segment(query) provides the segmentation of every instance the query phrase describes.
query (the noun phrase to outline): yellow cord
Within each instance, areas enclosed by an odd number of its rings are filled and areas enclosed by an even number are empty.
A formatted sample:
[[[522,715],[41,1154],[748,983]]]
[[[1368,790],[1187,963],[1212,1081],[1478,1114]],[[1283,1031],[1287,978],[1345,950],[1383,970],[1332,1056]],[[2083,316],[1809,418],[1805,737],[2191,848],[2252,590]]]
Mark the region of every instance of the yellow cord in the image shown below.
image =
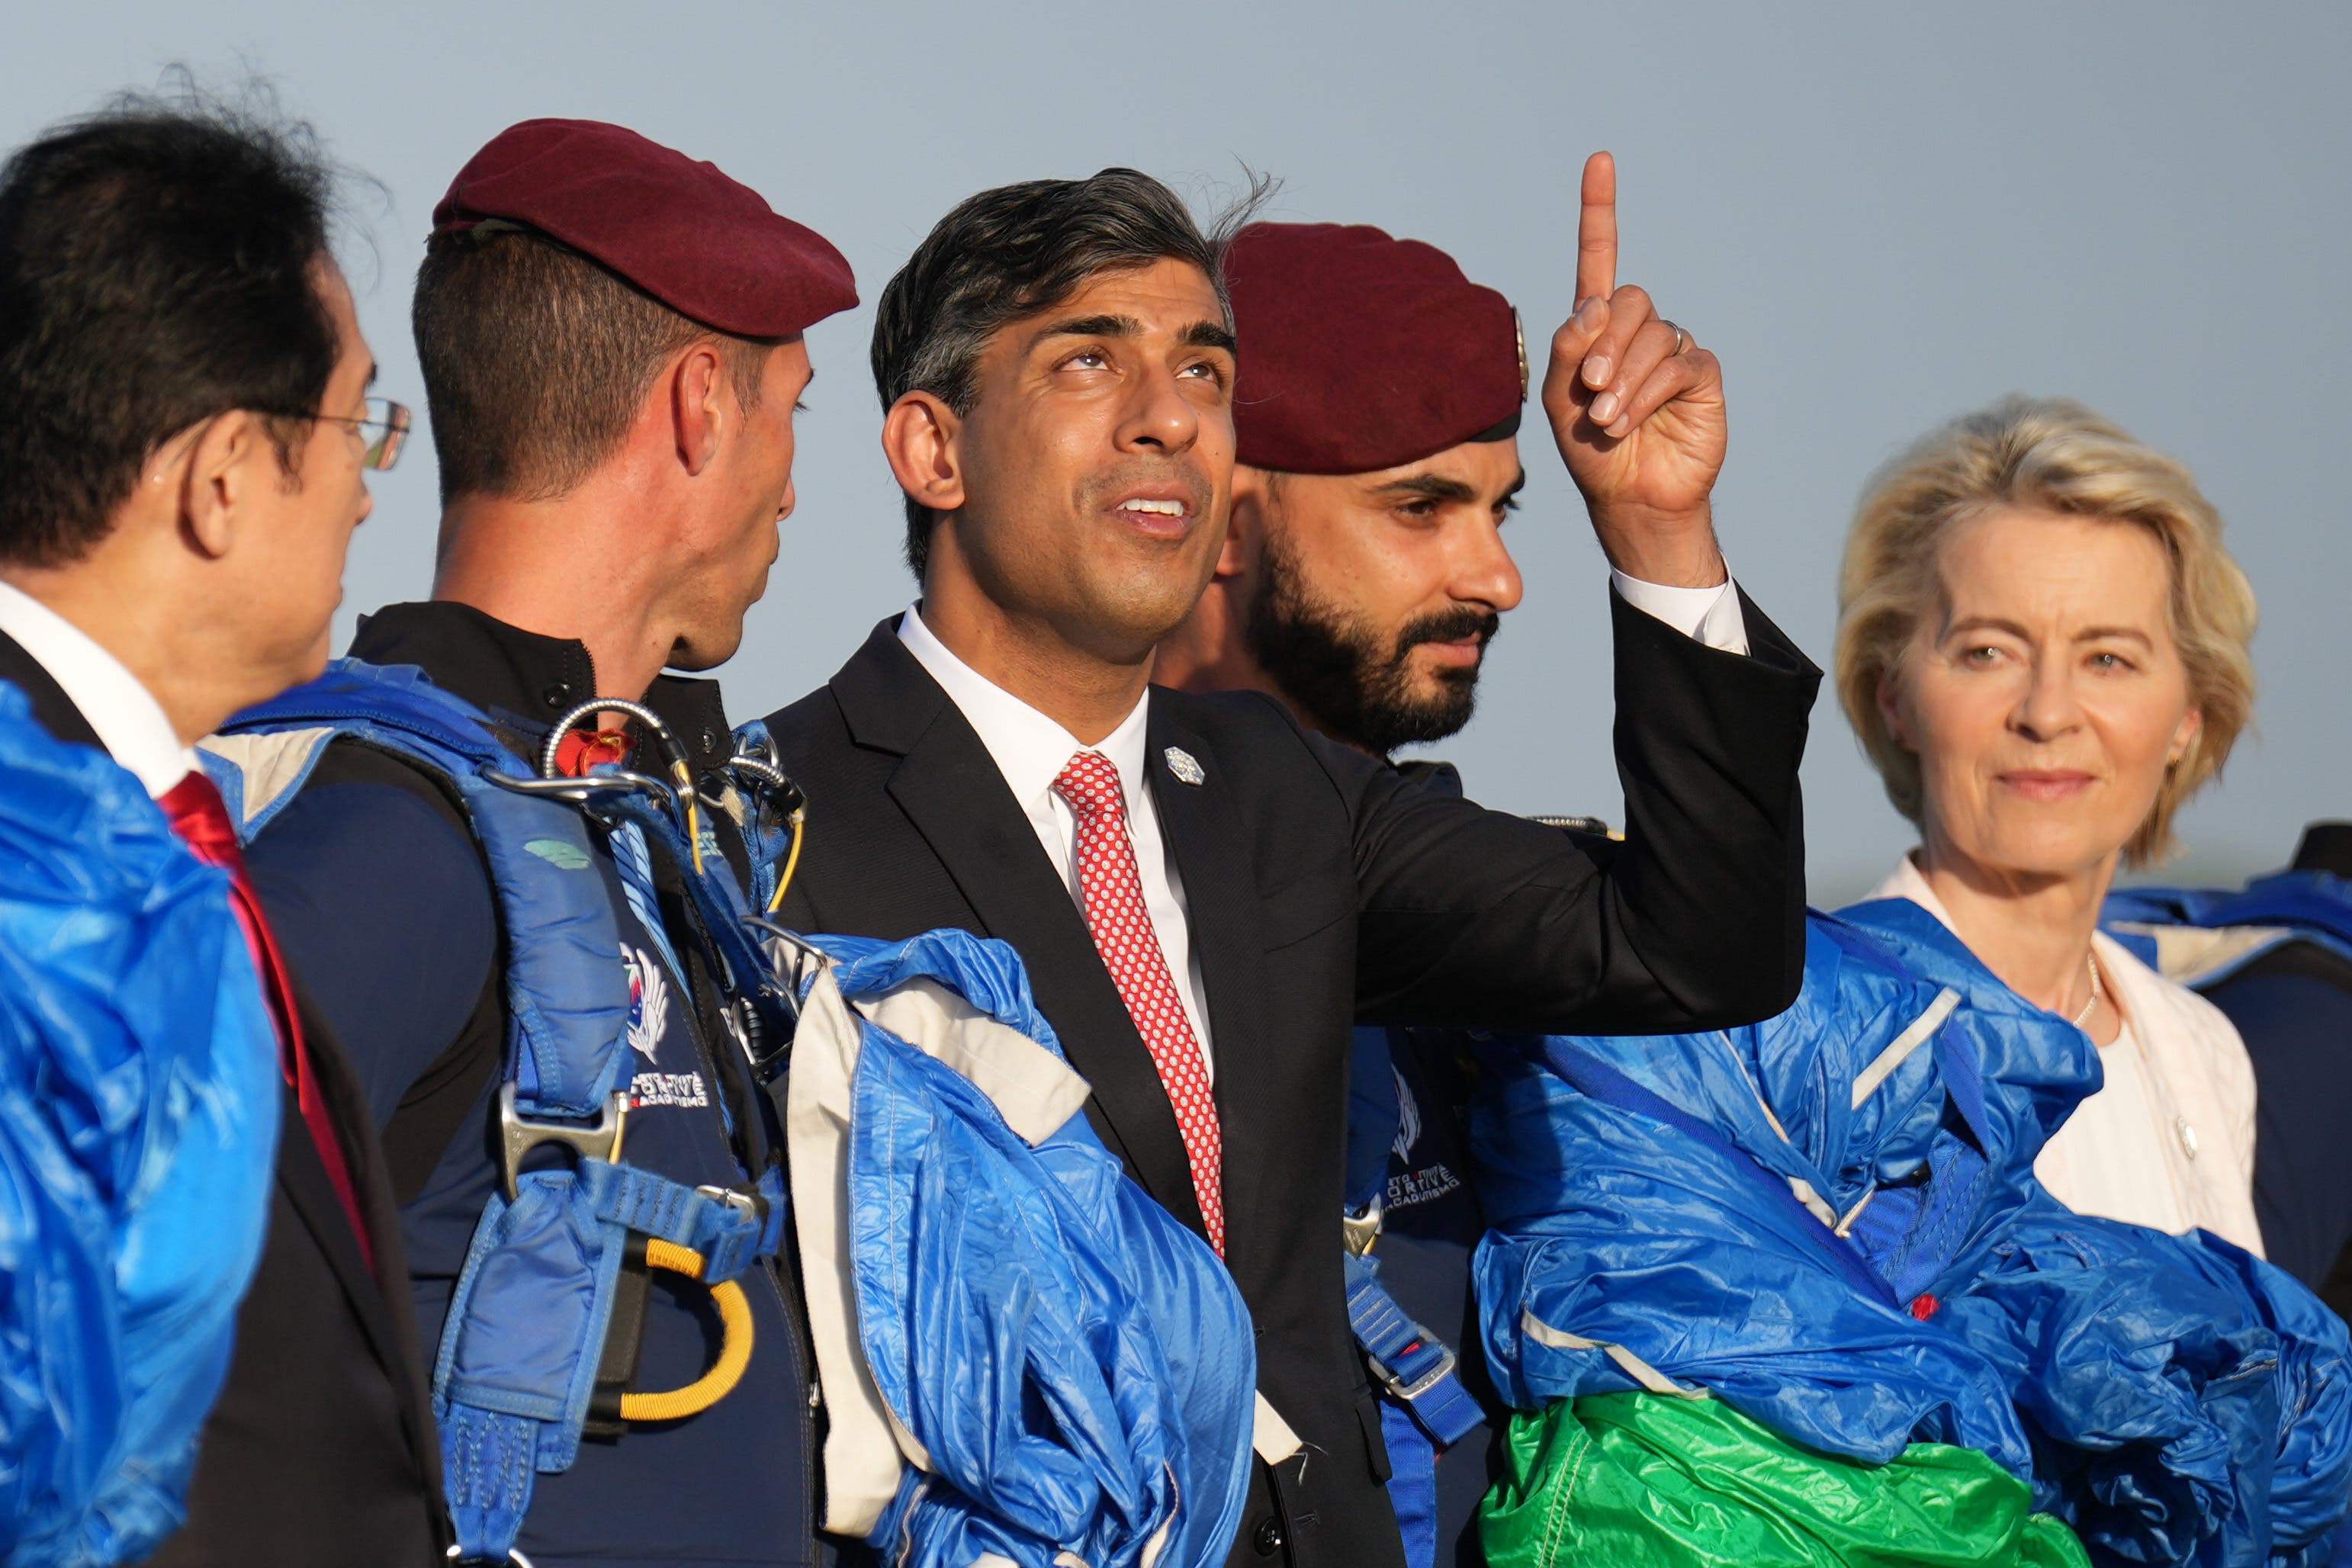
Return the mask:
[[[668,1421],[696,1415],[713,1406],[734,1389],[748,1366],[752,1348],[754,1329],[748,1301],[740,1284],[730,1280],[709,1286],[711,1299],[722,1320],[722,1342],[717,1361],[698,1380],[682,1388],[660,1393],[624,1393],[620,1413],[626,1421]],[[647,1265],[700,1279],[707,1260],[698,1253],[657,1238],[647,1239]]]
[[[684,802],[693,868],[698,876],[703,870],[700,817],[697,794],[688,764],[683,758],[669,764],[679,796]]]
[[[773,913],[781,908],[799,862],[805,833],[805,809],[792,814],[793,837],[783,867],[775,889],[766,907],[767,912]]]

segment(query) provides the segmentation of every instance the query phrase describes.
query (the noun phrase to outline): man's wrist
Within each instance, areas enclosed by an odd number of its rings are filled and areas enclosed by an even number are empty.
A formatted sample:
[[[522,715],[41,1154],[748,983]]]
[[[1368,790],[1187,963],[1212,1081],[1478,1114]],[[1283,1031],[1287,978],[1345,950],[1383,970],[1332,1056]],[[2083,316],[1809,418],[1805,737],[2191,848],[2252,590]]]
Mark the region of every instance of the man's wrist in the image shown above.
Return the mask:
[[[1711,509],[1704,503],[1693,511],[1663,512],[1652,508],[1619,505],[1591,510],[1596,536],[1613,569],[1640,581],[1678,588],[1712,588],[1728,581],[1728,571],[1713,532]]]

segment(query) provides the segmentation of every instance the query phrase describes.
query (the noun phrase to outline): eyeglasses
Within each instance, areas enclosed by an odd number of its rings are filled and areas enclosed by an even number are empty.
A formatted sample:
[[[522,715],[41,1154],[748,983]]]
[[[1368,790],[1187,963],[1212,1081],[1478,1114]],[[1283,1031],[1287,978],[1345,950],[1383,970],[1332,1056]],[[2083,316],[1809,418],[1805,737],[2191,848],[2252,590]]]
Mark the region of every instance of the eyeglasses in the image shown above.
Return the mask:
[[[413,427],[414,416],[408,406],[393,400],[373,396],[366,398],[364,416],[317,416],[323,420],[352,426],[366,434],[368,441],[362,458],[362,468],[378,471],[389,470],[394,466]]]

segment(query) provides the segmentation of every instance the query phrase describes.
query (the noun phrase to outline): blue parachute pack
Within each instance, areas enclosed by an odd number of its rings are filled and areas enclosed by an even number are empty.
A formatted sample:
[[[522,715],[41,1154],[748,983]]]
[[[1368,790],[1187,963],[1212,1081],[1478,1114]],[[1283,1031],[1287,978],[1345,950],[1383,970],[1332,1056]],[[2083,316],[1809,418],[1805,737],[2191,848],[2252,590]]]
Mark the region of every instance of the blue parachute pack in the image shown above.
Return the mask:
[[[2284,942],[2308,941],[2352,961],[2352,882],[2324,870],[2287,870],[2255,879],[2241,889],[2134,887],[2111,892],[2101,915],[2105,928],[2167,977],[2195,988],[2215,984]]]
[[[2208,1233],[2177,1237],[2070,1213],[2038,1185],[2031,1164],[2045,1141],[2101,1079],[2095,1049],[2082,1032],[2019,999],[1924,910],[1886,900],[1810,920],[1804,990],[1789,1012],[1757,1026],[1681,1037],[1519,1038],[1492,1054],[1496,1082],[1473,1111],[1482,1194],[1492,1226],[1477,1263],[1483,1332],[1496,1384],[1522,1410],[1581,1394],[1632,1390],[1724,1401],[1787,1437],[1826,1453],[1882,1464],[1919,1440],[1978,1448],[2034,1487],[2035,1507],[2072,1525],[2095,1561],[2208,1564],[2316,1563],[2352,1497],[2352,1349],[2343,1322],[2287,1276]]]
[[[1225,1560],[1245,1499],[1257,1399],[1252,1327],[1236,1289],[1212,1250],[1145,1194],[1098,1141],[1082,1112],[1089,1089],[1067,1064],[1010,947],[945,930],[895,944],[840,937],[773,939],[778,968],[801,976],[803,1003],[786,1109],[800,1254],[829,1426],[825,1448],[827,1524],[919,1568],[963,1568],[991,1553],[1028,1568],[1214,1568]]]
[[[297,789],[336,740],[374,745],[422,764],[455,787],[495,886],[510,1022],[499,1108],[505,1191],[492,1196],[460,1277],[435,1363],[435,1408],[462,1556],[503,1561],[517,1540],[537,1474],[567,1469],[591,1419],[611,1422],[628,1355],[607,1342],[630,1249],[659,1242],[699,1258],[699,1278],[722,1290],[797,1238],[833,1428],[827,1446],[827,1528],[891,1542],[908,1561],[963,1568],[971,1539],[1032,1568],[1078,1547],[1094,1566],[1163,1559],[1171,1568],[1206,1568],[1215,1553],[1165,1557],[1172,1539],[1188,1542],[1222,1505],[1228,1534],[1242,1505],[1255,1369],[1237,1294],[1206,1247],[1178,1243],[1173,1225],[1118,1172],[1091,1170],[1093,1248],[951,1244],[905,1185],[944,1172],[959,1202],[976,1214],[981,1194],[1028,1194],[1032,1208],[1040,1164],[1060,1178],[1108,1159],[1075,1111],[1031,1140],[1006,1140],[1004,1118],[945,1058],[965,1072],[983,1070],[971,1037],[1011,1038],[1059,1062],[1014,958],[961,932],[860,952],[858,964],[839,965],[823,950],[761,921],[694,822],[677,789],[608,763],[582,779],[533,776],[475,710],[416,672],[342,660],[319,680],[241,716],[207,747],[206,763],[248,838]],[[790,1190],[781,1172],[737,1188],[688,1187],[627,1163],[624,1082],[628,997],[610,904],[599,885],[572,874],[591,862],[586,815],[635,829],[666,849],[716,951],[720,1016],[787,1132]],[[811,994],[822,991],[829,1038],[860,1037],[857,1102],[834,1140],[793,1069]],[[1188,1303],[1216,1331],[1217,1366],[1177,1376],[1121,1342],[1116,1367],[1098,1333],[1114,1300],[1127,1321],[1145,1324]],[[887,1373],[871,1358],[893,1307],[867,1281],[920,1275],[927,1293],[905,1312],[970,1312],[990,1331],[959,1339],[960,1318],[930,1321]],[[755,803],[742,816],[757,895],[776,887],[777,864],[797,827],[770,826]],[[1083,1420],[1027,1429],[1089,1367],[1120,1396]],[[905,1465],[856,1442],[854,1389],[879,1390]],[[855,1010],[888,1002],[891,1014],[923,1019],[944,1058],[916,1062],[905,1042]],[[796,798],[747,725],[731,766],[738,779]],[[929,1113],[934,1145],[953,1152],[953,1169],[908,1158],[917,1104]],[[1117,1458],[1133,1474],[1045,1481],[1052,1460],[1091,1473]],[[1230,1374],[1245,1392],[1234,1418],[1220,1395]],[[569,1158],[525,1163],[542,1144],[561,1145]],[[887,1505],[859,1514],[887,1472]],[[901,998],[921,997],[947,1015],[945,1023]],[[985,1394],[1010,1393],[1014,1405],[982,1408]],[[1061,1247],[1079,1217],[1057,1212]],[[1091,1298],[1071,1272],[1091,1264]]]
[[[142,1560],[182,1521],[201,1428],[228,1372],[238,1307],[261,1254],[269,1208],[282,1090],[278,1044],[227,898],[227,875],[189,855],[138,780],[100,751],[51,739],[16,687],[0,689],[0,1560],[14,1568],[79,1568]]]

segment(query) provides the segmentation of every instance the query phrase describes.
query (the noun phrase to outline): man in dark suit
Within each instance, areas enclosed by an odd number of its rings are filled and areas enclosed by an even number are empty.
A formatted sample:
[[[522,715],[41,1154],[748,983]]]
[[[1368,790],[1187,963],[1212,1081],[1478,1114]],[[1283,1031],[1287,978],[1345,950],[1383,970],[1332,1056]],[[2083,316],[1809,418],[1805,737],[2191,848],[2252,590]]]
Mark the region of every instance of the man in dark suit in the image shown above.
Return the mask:
[[[1615,595],[1612,608],[1629,842],[1607,847],[1412,788],[1375,760],[1312,734],[1264,696],[1194,697],[1149,687],[1155,646],[1190,613],[1217,560],[1233,480],[1234,335],[1218,283],[1221,248],[1157,181],[1118,170],[984,192],[946,216],[883,292],[873,346],[889,460],[906,496],[919,605],[883,624],[828,685],[769,719],[785,766],[810,796],[808,848],[784,916],[797,929],[895,937],[950,924],[1006,940],[1024,957],[1039,1003],[1093,1091],[1092,1120],[1150,1193],[1221,1249],[1256,1317],[1261,1456],[1234,1561],[1279,1557],[1317,1568],[1388,1568],[1401,1560],[1380,1426],[1344,1312],[1337,1237],[1350,1022],[1455,1022],[1616,1032],[1706,1027],[1772,1014],[1796,993],[1802,945],[1798,767],[1817,671],[1749,605],[1736,604],[1750,654],[1718,651]],[[1717,369],[1635,291],[1601,289],[1557,335],[1548,395],[1576,405],[1565,447],[1613,566],[1649,584],[1712,590],[1727,581],[1706,509],[1724,431]],[[1395,413],[1399,396],[1368,386],[1366,418]],[[1513,416],[1525,384],[1516,376],[1489,422]],[[1475,642],[1431,649],[1440,662],[1474,658]]]
[[[134,103],[54,132],[16,153],[0,180],[0,678],[30,698],[30,720],[55,740],[102,751],[139,783],[195,858],[226,873],[220,918],[250,960],[262,1091],[283,1080],[274,1185],[259,1172],[251,1190],[268,1215],[221,1392],[203,1425],[184,1526],[149,1561],[164,1563],[364,1563],[423,1566],[441,1554],[437,1453],[407,1307],[397,1217],[362,1099],[332,1038],[299,995],[244,873],[226,812],[187,748],[235,711],[320,671],[351,533],[371,509],[363,475],[395,458],[407,412],[365,395],[375,368],[328,240],[333,178],[306,127],[280,129],[200,103]],[[218,1236],[152,1238],[196,1255],[241,1233],[247,1215],[205,1214]],[[146,1558],[152,1536],[102,1542],[100,1553]],[[129,1398],[161,1398],[131,1369]],[[98,1418],[93,1407],[62,1412],[69,1423]],[[178,1497],[148,1500],[168,1516]]]

